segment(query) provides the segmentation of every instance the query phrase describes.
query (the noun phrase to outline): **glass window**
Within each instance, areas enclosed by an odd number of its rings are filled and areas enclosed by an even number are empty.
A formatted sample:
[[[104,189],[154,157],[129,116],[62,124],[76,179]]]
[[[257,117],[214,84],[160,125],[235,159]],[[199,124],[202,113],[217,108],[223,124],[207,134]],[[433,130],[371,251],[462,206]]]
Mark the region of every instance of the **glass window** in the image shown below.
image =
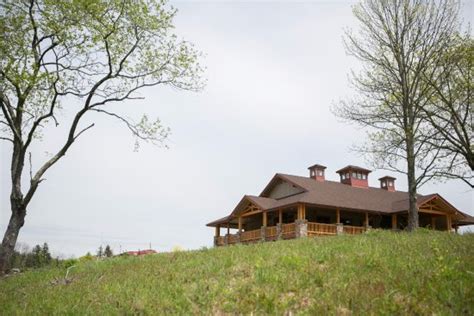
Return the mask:
[[[322,170],[318,170],[318,175],[321,176],[323,175],[323,171]]]
[[[354,171],[352,174],[352,178],[357,178],[357,175]]]
[[[384,182],[386,181],[382,182],[382,187],[386,187],[386,182]]]
[[[341,174],[341,179],[344,180],[345,178],[345,174]]]
[[[366,174],[362,174],[362,179],[366,180],[367,179],[367,175]]]

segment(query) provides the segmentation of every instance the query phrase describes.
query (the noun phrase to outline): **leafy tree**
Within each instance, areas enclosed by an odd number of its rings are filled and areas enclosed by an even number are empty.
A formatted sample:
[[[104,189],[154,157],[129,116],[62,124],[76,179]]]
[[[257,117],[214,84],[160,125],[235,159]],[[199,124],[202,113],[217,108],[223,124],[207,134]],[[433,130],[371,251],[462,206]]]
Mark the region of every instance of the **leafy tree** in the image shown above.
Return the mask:
[[[113,255],[113,253],[111,247],[108,245],[106,245],[104,252],[104,256],[108,258],[112,257]]]
[[[160,145],[166,138],[169,131],[157,120],[151,120],[145,115],[139,121],[134,121],[117,112],[114,106],[119,102],[140,99],[137,93],[144,88],[159,85],[165,85],[180,89],[196,91],[202,89],[201,68],[198,62],[199,54],[190,43],[178,39],[172,32],[176,10],[168,6],[165,0],[108,0],[100,1],[80,0],[76,1],[22,0],[5,0],[0,3],[0,27],[2,34],[0,45],[0,139],[11,146],[11,187],[10,200],[11,216],[0,249],[0,273],[6,269],[25,219],[27,208],[42,181],[45,173],[63,157],[80,136],[95,125],[89,121],[96,115],[108,116],[123,123],[137,139]],[[42,132],[49,127],[53,128],[62,123],[66,128],[65,141],[54,153],[38,163],[39,167],[33,171],[33,158],[31,146],[42,137],[46,137]],[[22,177],[30,179],[24,189]],[[25,171],[25,164],[29,165],[29,172]],[[87,115],[88,123],[83,122]]]
[[[443,57],[435,69],[435,75],[427,74],[424,78],[433,89],[433,94],[430,103],[423,108],[430,125],[437,133],[430,141],[436,148],[440,149],[443,159],[439,162],[439,166],[436,171],[436,177],[460,179],[474,189],[474,122],[473,106],[474,92],[474,41],[469,33],[463,36],[456,36],[453,45],[444,49]]]
[[[358,97],[341,103],[335,110],[336,115],[351,122],[368,128],[368,142],[358,149],[367,154],[377,168],[386,169],[406,174],[408,180],[409,202],[408,230],[418,228],[417,188],[430,179],[435,169],[440,150],[430,141],[436,132],[428,123],[423,109],[431,99],[433,88],[426,80],[441,61],[443,51],[451,45],[458,26],[458,1],[450,0],[396,0],[390,1],[364,0],[354,7],[353,13],[361,26],[357,34],[347,31],[345,41],[348,52],[362,62],[363,67],[360,73],[353,73],[352,78],[353,85],[358,93]]]

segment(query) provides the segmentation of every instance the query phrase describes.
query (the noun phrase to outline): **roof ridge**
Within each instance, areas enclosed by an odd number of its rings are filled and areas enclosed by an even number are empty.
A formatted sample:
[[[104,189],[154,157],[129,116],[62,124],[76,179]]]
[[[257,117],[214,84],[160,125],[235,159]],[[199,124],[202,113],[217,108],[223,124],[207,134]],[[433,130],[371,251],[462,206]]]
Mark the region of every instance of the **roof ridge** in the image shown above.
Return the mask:
[[[344,185],[344,186],[358,189],[362,189],[367,190],[365,189],[383,190],[384,192],[397,193],[409,193],[406,191],[397,190],[393,191],[388,191],[382,188],[371,186],[366,187],[368,188],[364,188],[354,187],[350,185],[344,184],[338,181],[332,180],[318,181],[314,179],[304,176],[288,174],[278,173],[276,175],[293,177],[300,178],[305,180],[309,180],[314,181],[320,183],[328,182],[338,184]],[[421,195],[423,194],[418,193],[419,196],[427,196],[431,194],[425,195]],[[438,193],[433,193],[436,194]]]

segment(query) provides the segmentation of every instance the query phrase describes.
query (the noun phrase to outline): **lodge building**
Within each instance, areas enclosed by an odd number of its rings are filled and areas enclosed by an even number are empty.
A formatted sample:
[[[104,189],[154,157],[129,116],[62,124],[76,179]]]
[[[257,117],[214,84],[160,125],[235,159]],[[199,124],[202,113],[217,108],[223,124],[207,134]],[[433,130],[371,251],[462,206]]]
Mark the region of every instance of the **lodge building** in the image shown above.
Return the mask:
[[[309,167],[309,177],[290,175],[277,173],[271,180],[259,196],[245,195],[229,215],[211,222],[206,225],[215,229],[214,245],[218,246],[265,241],[313,236],[362,233],[371,228],[402,230],[407,226],[409,202],[407,192],[397,191],[395,187],[396,178],[388,176],[380,178],[380,188],[369,187],[368,182],[370,170],[356,166],[350,165],[336,171],[339,175],[340,182],[326,180],[325,175],[326,167],[318,164]],[[474,217],[459,211],[440,195],[436,193],[427,195],[417,195],[420,227],[426,227],[437,230],[456,231],[459,226],[474,224]],[[231,234],[231,229],[237,229],[237,233]],[[225,229],[225,234],[221,235],[221,229]]]

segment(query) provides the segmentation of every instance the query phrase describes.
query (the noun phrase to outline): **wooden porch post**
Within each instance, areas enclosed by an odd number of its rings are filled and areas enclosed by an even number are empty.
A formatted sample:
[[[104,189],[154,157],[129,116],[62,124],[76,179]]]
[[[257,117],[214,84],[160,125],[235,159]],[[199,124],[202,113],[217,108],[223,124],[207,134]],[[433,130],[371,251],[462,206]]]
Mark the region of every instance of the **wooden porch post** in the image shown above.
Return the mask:
[[[365,212],[365,226],[368,227],[369,225],[369,216],[368,212]]]
[[[263,226],[266,227],[267,225],[267,212],[263,212],[262,214],[263,218],[262,220],[263,222]]]
[[[434,231],[436,228],[436,217],[432,215],[431,220],[431,226]]]
[[[216,237],[220,237],[220,225],[216,225],[215,230],[215,235]]]
[[[336,210],[336,224],[339,224],[340,222],[340,210],[338,207]]]
[[[305,204],[298,204],[298,208],[297,219],[302,220],[304,220],[306,216],[305,211]]]
[[[227,235],[231,234],[230,233],[230,225],[231,224],[227,223]]]
[[[451,218],[449,214],[447,214],[446,217],[447,231],[450,232],[452,227],[451,220]]]
[[[238,219],[238,228],[239,234],[242,230],[242,216],[239,216]]]
[[[392,214],[392,229],[397,229],[397,216],[396,214]]]
[[[279,223],[281,226],[282,222],[282,210],[281,207],[278,211],[279,219]]]

